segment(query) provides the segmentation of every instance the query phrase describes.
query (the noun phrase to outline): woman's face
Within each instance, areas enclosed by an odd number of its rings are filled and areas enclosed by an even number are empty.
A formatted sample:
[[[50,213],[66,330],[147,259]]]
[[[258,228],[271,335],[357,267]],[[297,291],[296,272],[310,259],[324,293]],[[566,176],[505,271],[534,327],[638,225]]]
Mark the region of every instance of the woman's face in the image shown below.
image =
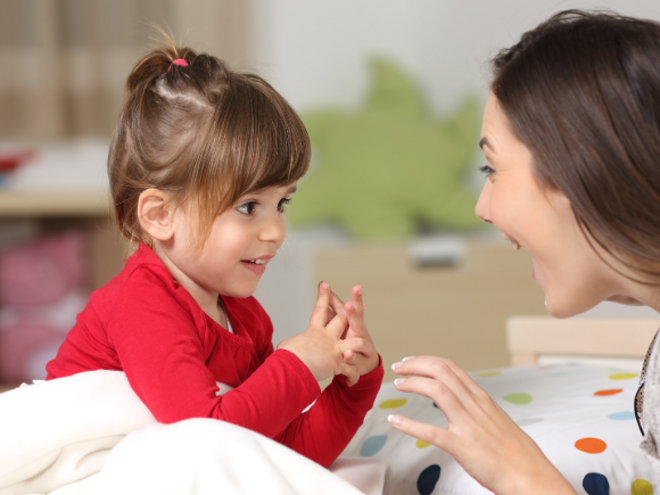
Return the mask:
[[[476,215],[486,222],[493,223],[514,246],[518,245],[528,251],[533,261],[533,277],[545,292],[547,310],[556,317],[569,317],[587,310],[604,300],[619,297],[623,294],[622,277],[606,264],[591,247],[578,226],[569,201],[559,190],[542,187],[535,178],[532,153],[512,132],[508,119],[501,108],[496,97],[491,93],[487,101],[484,115],[480,145],[484,153],[487,163],[484,169],[488,176],[476,207]]]

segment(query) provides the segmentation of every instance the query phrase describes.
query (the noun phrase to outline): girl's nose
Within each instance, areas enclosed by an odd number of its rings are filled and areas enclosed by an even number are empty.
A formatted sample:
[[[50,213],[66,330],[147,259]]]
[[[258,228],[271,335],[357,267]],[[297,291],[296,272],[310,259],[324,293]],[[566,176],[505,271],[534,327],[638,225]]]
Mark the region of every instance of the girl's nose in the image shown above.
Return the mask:
[[[271,242],[282,243],[286,235],[286,226],[284,216],[279,214],[272,215],[269,215],[264,221],[264,223],[260,231],[259,240]]]
[[[490,216],[489,208],[491,187],[491,182],[488,180],[486,180],[481,192],[477,203],[475,209],[475,213],[478,218],[487,223],[492,223]]]

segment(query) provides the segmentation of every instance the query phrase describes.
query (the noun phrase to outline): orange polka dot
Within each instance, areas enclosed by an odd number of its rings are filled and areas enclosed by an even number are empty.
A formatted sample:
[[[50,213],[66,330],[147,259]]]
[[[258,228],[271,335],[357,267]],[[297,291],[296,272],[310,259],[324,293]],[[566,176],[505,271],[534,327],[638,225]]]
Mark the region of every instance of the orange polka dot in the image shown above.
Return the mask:
[[[607,444],[603,441],[599,439],[587,437],[576,441],[575,446],[580,451],[591,454],[596,454],[601,453],[606,450]]]
[[[608,396],[617,394],[621,393],[624,389],[607,389],[605,390],[600,390],[595,392],[594,395],[597,396]]]

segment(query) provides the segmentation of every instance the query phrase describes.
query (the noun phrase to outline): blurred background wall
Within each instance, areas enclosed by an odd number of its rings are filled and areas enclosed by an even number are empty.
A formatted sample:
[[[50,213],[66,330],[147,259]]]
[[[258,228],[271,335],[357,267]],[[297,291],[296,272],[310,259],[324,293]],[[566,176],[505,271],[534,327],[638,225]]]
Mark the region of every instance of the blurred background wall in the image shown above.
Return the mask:
[[[550,15],[565,8],[610,8],[625,14],[660,19],[660,5],[652,0],[564,1],[485,0],[457,1],[417,0],[334,0],[330,2],[287,0],[0,0],[0,164],[19,161],[22,167],[0,174],[0,248],[6,252],[37,241],[44,235],[62,235],[75,228],[87,238],[88,290],[98,287],[120,268],[124,252],[109,223],[104,169],[107,144],[122,103],[126,76],[139,57],[159,42],[155,25],[170,31],[179,42],[224,58],[237,69],[257,72],[274,85],[302,115],[311,130],[337,116],[354,120],[366,114],[382,87],[396,88],[395,103],[382,111],[399,111],[403,104],[422,105],[419,121],[438,130],[438,139],[451,140],[452,128],[463,126],[459,110],[466,99],[476,103],[479,114],[488,92],[488,58]],[[367,321],[387,365],[404,355],[425,352],[446,355],[471,370],[509,364],[504,341],[504,320],[511,314],[544,314],[543,294],[530,278],[531,263],[525,252],[510,253],[495,230],[430,224],[413,225],[407,235],[354,235],[338,214],[311,224],[291,225],[290,235],[280,254],[269,267],[257,294],[275,322],[275,342],[304,330],[313,303],[315,283],[326,278],[346,298],[353,284],[363,284],[369,306]],[[472,144],[446,191],[461,187],[475,199],[483,179],[474,172],[479,165],[478,117],[463,140]],[[355,176],[362,166],[380,167],[347,153],[344,168],[337,168],[326,188],[337,187],[336,201],[358,212],[384,206],[376,201],[352,205],[341,184]],[[393,175],[402,170],[426,183],[448,166],[443,159],[419,169],[402,158],[387,164]],[[327,165],[321,144],[331,142],[333,149],[351,148],[333,135],[317,142],[312,135],[315,150],[308,188]],[[423,207],[410,203],[418,192],[415,185],[387,202],[410,210],[413,221]],[[604,304],[591,313],[608,316],[649,315],[645,312]],[[380,138],[383,145],[406,132],[393,126]],[[359,126],[353,147],[370,138],[378,148],[378,136],[361,136]],[[386,62],[377,73],[373,58]],[[50,353],[58,338],[49,338]],[[430,190],[429,209],[436,209]],[[422,144],[432,150],[434,138]],[[381,174],[370,171],[365,176],[376,178]],[[308,206],[301,195],[300,211]],[[412,154],[404,147],[401,157]]]

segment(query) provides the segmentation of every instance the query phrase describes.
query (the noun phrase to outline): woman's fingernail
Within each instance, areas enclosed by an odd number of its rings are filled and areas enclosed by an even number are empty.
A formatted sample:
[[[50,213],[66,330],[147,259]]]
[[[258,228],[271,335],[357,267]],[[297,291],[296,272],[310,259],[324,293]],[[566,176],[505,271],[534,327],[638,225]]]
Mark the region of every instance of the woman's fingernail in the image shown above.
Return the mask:
[[[329,283],[327,282],[321,282],[321,287],[322,289],[326,289],[329,288]]]
[[[399,386],[403,384],[406,380],[406,378],[398,378],[394,380],[394,382],[395,386]]]
[[[402,360],[402,362],[404,362],[415,358],[415,356],[407,356],[409,357],[404,357]]]
[[[400,416],[394,415],[390,414],[392,415],[388,415],[387,419],[388,421],[389,422],[394,425],[400,425],[402,421]]]
[[[403,363],[402,360],[391,365],[391,369],[394,371],[396,371],[396,369],[400,367]]]

